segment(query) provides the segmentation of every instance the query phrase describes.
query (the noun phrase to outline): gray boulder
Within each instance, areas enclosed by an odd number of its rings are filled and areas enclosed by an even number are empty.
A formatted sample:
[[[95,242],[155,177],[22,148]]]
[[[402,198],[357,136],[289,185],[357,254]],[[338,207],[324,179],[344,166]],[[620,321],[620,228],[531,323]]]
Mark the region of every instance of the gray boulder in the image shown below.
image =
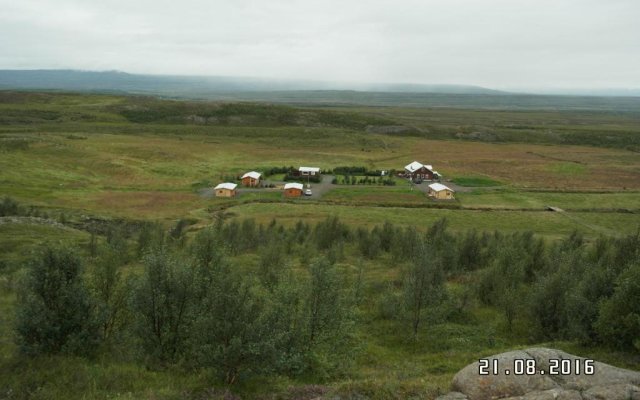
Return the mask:
[[[593,373],[587,375],[584,370],[585,358],[575,356],[559,350],[544,348],[531,348],[531,349],[507,352],[484,358],[489,360],[489,374],[480,375],[480,361],[475,362],[462,369],[454,376],[451,393],[439,397],[438,400],[492,400],[496,399],[523,400],[640,400],[640,373],[615,367],[599,362],[593,362]],[[569,374],[561,375],[557,370],[552,374],[550,360],[557,360],[556,365],[563,361],[574,368],[576,364],[582,369],[578,372],[574,369]],[[535,372],[531,374],[516,374],[515,367],[516,363],[526,364],[535,362]],[[497,374],[492,372],[493,360],[498,360]]]

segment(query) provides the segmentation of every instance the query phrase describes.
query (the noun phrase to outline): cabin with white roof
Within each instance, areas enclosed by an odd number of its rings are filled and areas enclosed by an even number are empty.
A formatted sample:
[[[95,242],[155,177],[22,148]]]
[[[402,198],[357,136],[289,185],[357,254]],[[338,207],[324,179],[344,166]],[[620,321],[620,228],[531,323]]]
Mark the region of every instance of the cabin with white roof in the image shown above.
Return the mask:
[[[214,189],[216,198],[217,197],[235,197],[237,193],[236,194],[236,190],[237,184],[233,183],[225,182],[227,183],[221,183],[217,185]]]
[[[301,197],[303,194],[304,185],[300,183],[288,183],[284,185],[284,196],[287,197],[293,198],[297,197]]]
[[[256,187],[260,185],[261,177],[261,173],[255,171],[252,171],[245,173],[241,178],[243,186],[252,187]]]
[[[418,161],[414,161],[404,167],[404,176],[413,180],[433,180],[435,175],[432,165],[424,165]]]
[[[455,191],[452,189],[440,183],[433,183],[428,186],[428,196],[438,200],[453,200],[455,197]]]
[[[313,176],[320,175],[320,168],[316,167],[308,167],[301,166],[298,170],[298,174],[301,176]]]

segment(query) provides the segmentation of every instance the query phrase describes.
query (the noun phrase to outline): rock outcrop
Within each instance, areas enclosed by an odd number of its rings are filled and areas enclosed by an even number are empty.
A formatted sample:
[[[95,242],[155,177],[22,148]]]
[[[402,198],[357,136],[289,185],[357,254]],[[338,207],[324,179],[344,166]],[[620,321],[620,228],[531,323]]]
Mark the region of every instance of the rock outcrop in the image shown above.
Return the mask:
[[[507,352],[485,358],[483,374],[480,374],[480,362],[475,362],[465,367],[456,374],[452,383],[452,392],[440,397],[436,400],[493,400],[497,399],[512,400],[640,400],[640,372],[630,371],[599,362],[572,355],[559,350],[544,348],[531,348],[531,349]]]

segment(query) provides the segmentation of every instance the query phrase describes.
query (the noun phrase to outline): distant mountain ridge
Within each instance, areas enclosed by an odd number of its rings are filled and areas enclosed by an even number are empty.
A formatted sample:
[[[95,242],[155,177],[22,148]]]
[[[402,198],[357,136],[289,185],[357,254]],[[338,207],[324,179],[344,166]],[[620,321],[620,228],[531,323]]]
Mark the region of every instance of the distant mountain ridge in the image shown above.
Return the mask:
[[[170,93],[176,91],[180,94],[191,92],[250,92],[316,90],[348,90],[378,92],[438,93],[455,94],[503,94],[504,92],[470,85],[421,84],[369,83],[350,83],[315,81],[263,79],[255,78],[210,76],[145,75],[114,71],[44,70],[0,70],[0,88],[13,89],[76,90],[97,90],[151,93]]]
[[[612,93],[604,95],[529,93],[507,92],[466,85],[369,83],[354,83],[226,77],[156,75],[133,74],[116,71],[40,70],[0,70],[0,90],[86,92],[151,96],[156,97],[233,102],[260,102],[307,106],[376,106],[446,108],[537,110],[580,110],[591,111],[640,112],[640,90],[636,97],[633,90],[618,96]]]

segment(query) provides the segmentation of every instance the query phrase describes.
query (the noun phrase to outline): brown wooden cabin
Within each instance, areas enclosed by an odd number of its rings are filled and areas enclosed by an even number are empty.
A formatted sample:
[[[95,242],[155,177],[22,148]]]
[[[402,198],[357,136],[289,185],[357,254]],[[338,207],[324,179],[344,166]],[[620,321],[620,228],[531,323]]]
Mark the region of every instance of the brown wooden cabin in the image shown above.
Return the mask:
[[[217,197],[235,197],[237,193],[236,190],[237,184],[233,183],[221,183],[214,188],[216,198]]]
[[[242,185],[248,187],[257,187],[260,185],[261,179],[261,175],[260,173],[255,171],[251,171],[243,175],[241,179],[242,181]]]
[[[287,197],[292,198],[301,197],[303,194],[303,188],[304,188],[303,184],[299,183],[287,183],[284,187],[284,196]]]
[[[404,176],[413,180],[419,180],[417,179],[426,180],[433,180],[435,176],[434,172],[431,165],[424,165],[416,161],[415,161],[405,166]]]

